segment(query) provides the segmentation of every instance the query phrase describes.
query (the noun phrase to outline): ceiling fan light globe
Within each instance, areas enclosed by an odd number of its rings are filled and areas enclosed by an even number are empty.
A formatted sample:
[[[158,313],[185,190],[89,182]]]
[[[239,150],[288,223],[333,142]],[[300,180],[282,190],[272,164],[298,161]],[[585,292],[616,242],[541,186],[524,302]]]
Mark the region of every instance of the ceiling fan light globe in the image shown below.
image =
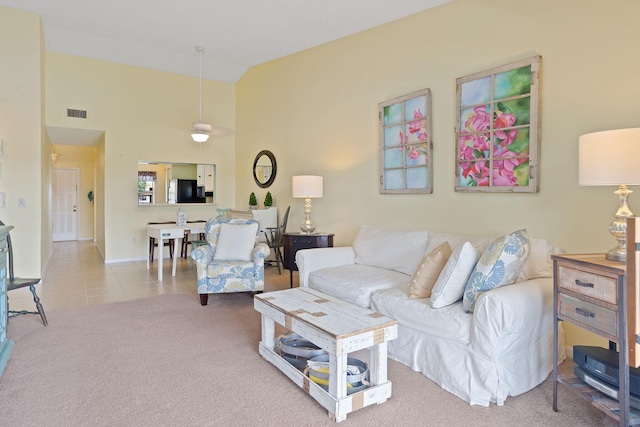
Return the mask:
[[[191,136],[195,143],[196,142],[205,142],[208,140],[209,136],[207,133],[197,132],[192,133]]]

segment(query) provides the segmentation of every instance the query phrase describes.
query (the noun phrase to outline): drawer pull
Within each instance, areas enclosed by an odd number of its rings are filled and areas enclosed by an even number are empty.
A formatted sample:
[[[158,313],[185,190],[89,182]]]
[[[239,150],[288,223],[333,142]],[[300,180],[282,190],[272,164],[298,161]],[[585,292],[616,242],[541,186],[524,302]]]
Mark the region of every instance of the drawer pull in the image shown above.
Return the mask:
[[[584,309],[578,307],[576,308],[575,309],[576,313],[585,317],[594,318],[595,318],[595,314]]]
[[[162,237],[170,237],[171,235],[171,233],[162,233]]]
[[[579,279],[576,279],[575,282],[576,285],[581,287],[590,288],[594,288],[594,284],[592,283],[580,281]]]

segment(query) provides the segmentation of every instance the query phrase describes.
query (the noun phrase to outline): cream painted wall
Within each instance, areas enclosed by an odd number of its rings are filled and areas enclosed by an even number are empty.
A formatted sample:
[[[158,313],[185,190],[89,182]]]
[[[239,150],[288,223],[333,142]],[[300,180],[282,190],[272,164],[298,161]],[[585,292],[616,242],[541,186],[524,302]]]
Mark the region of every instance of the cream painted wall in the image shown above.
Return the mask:
[[[104,259],[106,259],[105,254],[105,242],[106,238],[105,233],[105,212],[106,208],[105,197],[105,182],[106,178],[105,165],[105,139],[103,134],[96,151],[96,164],[94,180],[95,184],[94,199],[94,216],[95,220],[94,224],[94,234],[97,247]]]
[[[44,158],[49,149],[43,130],[44,123],[42,105],[43,100],[42,57],[44,46],[40,19],[37,15],[2,7],[0,11],[0,102],[0,137],[3,141],[3,152],[0,158],[0,192],[4,192],[6,197],[6,207],[0,210],[0,220],[15,227],[11,234],[14,250],[15,274],[25,276],[39,276],[44,268],[51,245],[46,208],[42,202],[46,199],[47,173],[49,167]],[[26,208],[18,207],[18,198],[25,198]]]
[[[52,253],[53,244],[52,239],[52,219],[51,208],[52,204],[51,183],[51,144],[45,128],[46,115],[45,106],[45,100],[46,58],[44,34],[41,21],[39,27],[40,47],[39,51],[40,61],[39,73],[40,79],[40,112],[41,116],[40,165],[40,210],[41,214],[40,251],[41,255],[40,262],[40,271],[44,272],[47,268],[50,257]],[[40,276],[45,276],[42,272]]]
[[[172,162],[217,164],[218,204],[223,207],[234,207],[235,189],[235,134],[213,137],[205,144],[194,143],[190,137],[191,123],[198,119],[198,79],[146,69],[52,52],[47,52],[47,125],[105,131],[104,146],[104,193],[99,195],[104,204],[103,226],[98,220],[96,225],[105,229],[94,231],[107,262],[144,259],[146,238],[145,225],[148,221],[163,221],[176,219],[177,206],[137,206],[137,160]],[[203,120],[230,129],[235,129],[235,87],[231,84],[204,80],[203,85]],[[216,206],[189,206],[183,207],[190,218],[208,218],[216,216]],[[87,109],[87,120],[66,117],[66,108]],[[95,210],[99,211],[100,207],[96,200]],[[194,53],[194,67],[198,64]]]
[[[640,2],[634,0],[570,1],[457,0],[440,7],[352,36],[250,69],[237,85],[237,201],[242,201],[254,190],[260,201],[266,192],[254,184],[250,170],[256,153],[266,148],[274,152],[279,168],[272,191],[281,214],[289,203],[292,207],[288,230],[296,231],[303,217],[303,200],[291,198],[291,176],[299,174],[319,174],[324,176],[324,198],[313,200],[313,218],[319,230],[334,232],[336,245],[349,245],[361,224],[497,236],[525,226],[532,237],[545,238],[571,252],[603,252],[616,245],[607,228],[618,204],[611,188],[578,187],[577,176],[577,143],[580,134],[601,130],[640,126],[640,88],[637,71],[640,67],[637,43],[640,39]],[[534,194],[471,194],[455,193],[455,78],[535,55],[541,55],[541,192]],[[379,195],[377,103],[428,87],[433,95],[434,191],[431,195]],[[631,208],[640,213],[640,194],[631,198]]]
[[[43,143],[41,151],[41,191],[40,195],[41,205],[41,243],[40,247],[41,261],[39,277],[43,277],[48,267],[48,263],[51,257],[53,247],[52,234],[52,196],[51,173],[52,166],[51,161],[51,144],[43,124],[42,131]],[[44,99],[42,99],[42,109],[44,112]],[[42,40],[43,44],[44,47],[44,40]],[[44,74],[44,69],[41,73]]]
[[[94,184],[96,157],[97,148],[92,146],[55,145],[55,150],[60,155],[57,162],[53,166],[54,169],[77,169],[79,172],[78,211],[79,215],[78,220],[78,238],[81,240],[94,240],[94,213],[95,203],[91,203],[87,196],[90,191],[94,191]]]

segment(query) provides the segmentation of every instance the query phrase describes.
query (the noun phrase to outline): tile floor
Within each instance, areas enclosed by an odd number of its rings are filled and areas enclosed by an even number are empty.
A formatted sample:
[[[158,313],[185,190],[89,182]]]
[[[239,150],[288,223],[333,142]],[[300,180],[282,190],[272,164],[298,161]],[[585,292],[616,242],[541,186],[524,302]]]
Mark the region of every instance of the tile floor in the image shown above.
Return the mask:
[[[167,258],[163,264],[163,281],[157,281],[157,259],[151,266],[150,270],[146,270],[146,261],[141,261],[105,264],[93,241],[54,242],[52,257],[42,283],[37,286],[37,291],[46,313],[51,311],[89,305],[101,304],[147,297],[161,294],[182,293],[197,295],[195,265],[189,266],[189,259],[179,259],[175,278],[171,276],[171,263]],[[265,291],[270,291],[289,288],[289,270],[283,270],[279,276],[277,266],[265,266]],[[28,287],[12,291],[8,295],[11,310],[36,310]],[[294,286],[297,286],[297,273],[294,273]],[[15,274],[19,275],[18,267]]]

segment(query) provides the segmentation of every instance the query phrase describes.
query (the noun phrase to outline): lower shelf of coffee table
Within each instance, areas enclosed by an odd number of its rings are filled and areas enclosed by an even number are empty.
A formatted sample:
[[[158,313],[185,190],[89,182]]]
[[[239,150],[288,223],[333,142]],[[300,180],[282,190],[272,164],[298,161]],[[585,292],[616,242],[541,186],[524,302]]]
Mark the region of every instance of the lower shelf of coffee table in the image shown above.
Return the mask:
[[[275,352],[261,343],[259,345],[259,351],[260,355],[275,366],[288,377],[298,386],[303,389],[331,414],[336,421],[341,421],[345,419],[347,414],[373,404],[379,404],[384,402],[391,397],[392,385],[390,381],[369,387],[364,390],[350,394],[343,398],[338,399],[325,390],[319,385],[312,381],[302,372],[296,368]]]

